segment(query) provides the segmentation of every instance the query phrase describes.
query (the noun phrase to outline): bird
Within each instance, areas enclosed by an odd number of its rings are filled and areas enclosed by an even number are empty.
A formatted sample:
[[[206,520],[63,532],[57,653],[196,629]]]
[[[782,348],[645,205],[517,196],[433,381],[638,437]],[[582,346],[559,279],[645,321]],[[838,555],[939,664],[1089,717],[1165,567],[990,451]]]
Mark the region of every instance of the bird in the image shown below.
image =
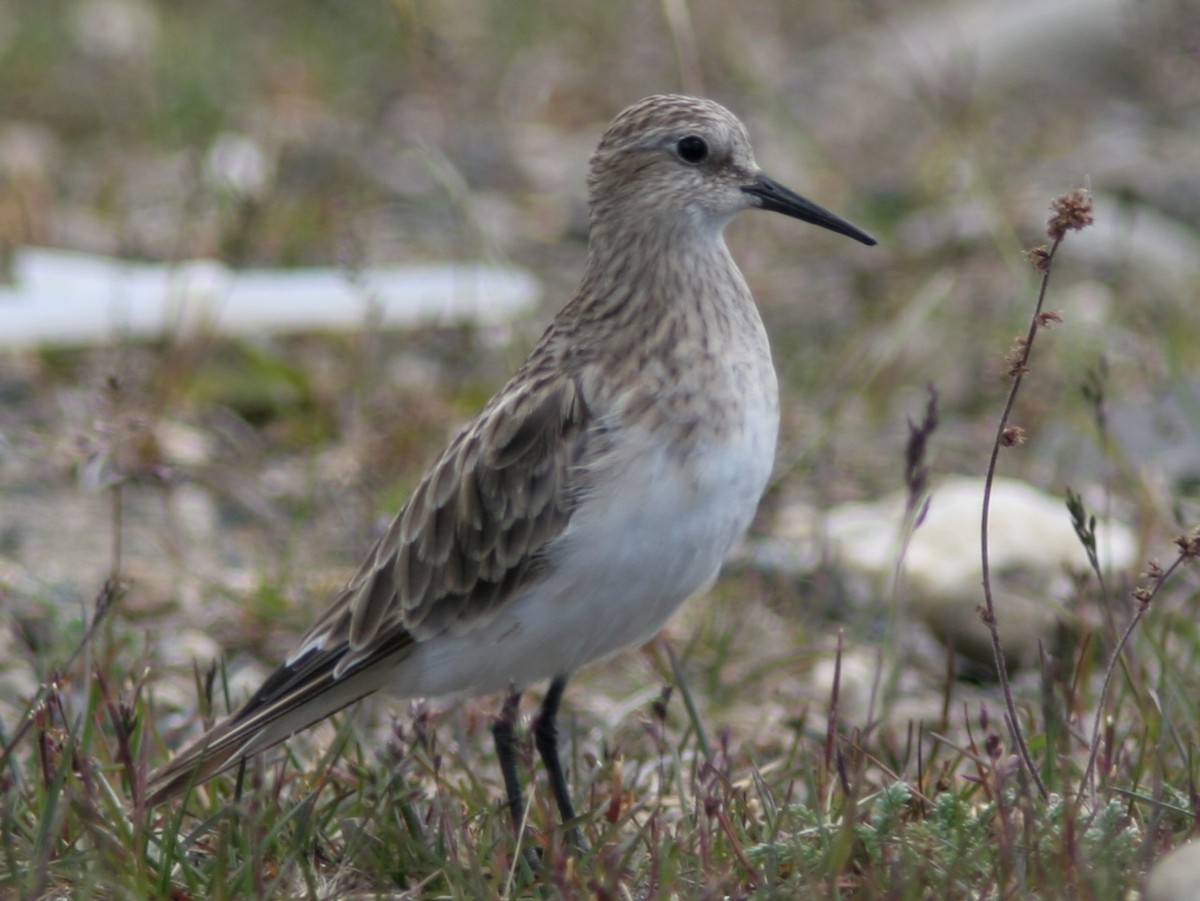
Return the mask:
[[[772,471],[779,424],[778,386],[766,331],[749,288],[724,242],[724,227],[740,212],[756,209],[779,213],[874,246],[871,235],[777,182],[759,168],[745,127],[728,109],[708,99],[666,93],[648,97],[622,110],[608,126],[588,164],[588,254],[581,282],[514,375],[438,456],[357,571],[280,665],[244,705],[185,747],[146,781],[146,804],[159,805],[378,690],[408,698],[506,693],[491,729],[510,816],[519,833],[524,810],[517,761],[516,726],[521,695],[531,684],[550,682],[531,728],[564,827],[577,819],[558,751],[557,715],[569,677],[580,667],[651,639],[685,600],[711,586],[728,551],[751,523]]]

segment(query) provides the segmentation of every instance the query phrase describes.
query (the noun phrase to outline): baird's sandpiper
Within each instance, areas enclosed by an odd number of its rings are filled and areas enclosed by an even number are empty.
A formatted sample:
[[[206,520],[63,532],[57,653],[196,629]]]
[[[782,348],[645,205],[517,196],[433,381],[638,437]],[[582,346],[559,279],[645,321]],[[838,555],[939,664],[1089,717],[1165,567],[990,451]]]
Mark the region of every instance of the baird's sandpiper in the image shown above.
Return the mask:
[[[748,527],[771,473],[779,420],[777,383],[766,334],[752,297],[722,238],[725,225],[740,211],[756,208],[778,212],[874,245],[869,235],[769,178],[758,168],[743,124],[719,104],[690,96],[652,96],[622,111],[607,129],[589,165],[590,235],[586,272],[572,299],[556,316],[524,365],[440,455],[359,570],[284,662],[243,707],[185,748],[149,781],[148,802],[159,803],[380,689],[406,697],[511,691],[493,730],[511,812],[518,824],[522,813],[513,731],[520,689],[542,679],[552,680],[533,729],[564,822],[575,815],[557,751],[555,717],[567,679],[580,666],[651,638],[685,599],[710,585],[731,545]]]

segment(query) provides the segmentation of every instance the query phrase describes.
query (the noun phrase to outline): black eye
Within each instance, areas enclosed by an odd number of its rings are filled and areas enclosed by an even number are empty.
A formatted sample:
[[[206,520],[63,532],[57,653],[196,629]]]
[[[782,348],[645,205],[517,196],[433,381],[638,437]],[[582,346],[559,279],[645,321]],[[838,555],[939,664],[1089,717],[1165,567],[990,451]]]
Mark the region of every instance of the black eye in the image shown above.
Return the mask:
[[[697,164],[703,161],[708,157],[709,149],[705,140],[699,136],[691,135],[683,138],[677,144],[677,151],[681,159],[688,163]]]

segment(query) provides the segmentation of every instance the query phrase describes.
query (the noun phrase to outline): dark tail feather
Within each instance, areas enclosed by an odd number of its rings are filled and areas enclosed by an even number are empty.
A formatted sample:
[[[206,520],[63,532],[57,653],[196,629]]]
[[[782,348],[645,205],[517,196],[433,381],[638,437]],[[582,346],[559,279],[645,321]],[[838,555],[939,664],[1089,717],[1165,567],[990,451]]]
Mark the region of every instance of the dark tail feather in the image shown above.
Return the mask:
[[[277,670],[241,709],[215,726],[175,755],[169,763],[148,779],[146,799],[148,806],[155,806],[180,795],[255,754],[266,750],[378,689],[382,672],[380,656],[364,667],[335,676],[335,668],[348,649],[344,646],[332,651],[315,649],[293,663]]]

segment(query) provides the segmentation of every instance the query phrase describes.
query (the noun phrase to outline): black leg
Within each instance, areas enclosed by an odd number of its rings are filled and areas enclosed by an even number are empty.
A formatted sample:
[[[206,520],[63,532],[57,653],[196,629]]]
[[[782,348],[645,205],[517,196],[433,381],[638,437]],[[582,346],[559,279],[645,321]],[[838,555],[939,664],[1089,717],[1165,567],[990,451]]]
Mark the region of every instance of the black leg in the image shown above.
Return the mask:
[[[524,808],[517,766],[517,741],[515,731],[521,694],[515,690],[510,691],[499,714],[493,724],[492,729],[497,756],[507,795],[507,801],[515,832],[519,835],[521,830]]]
[[[568,679],[566,674],[553,678],[532,728],[537,749],[542,759],[550,780],[552,791],[564,825],[569,824],[576,816],[558,752],[558,734],[556,720],[559,707]],[[577,827],[568,825],[568,834],[575,847],[582,849],[583,845]]]

